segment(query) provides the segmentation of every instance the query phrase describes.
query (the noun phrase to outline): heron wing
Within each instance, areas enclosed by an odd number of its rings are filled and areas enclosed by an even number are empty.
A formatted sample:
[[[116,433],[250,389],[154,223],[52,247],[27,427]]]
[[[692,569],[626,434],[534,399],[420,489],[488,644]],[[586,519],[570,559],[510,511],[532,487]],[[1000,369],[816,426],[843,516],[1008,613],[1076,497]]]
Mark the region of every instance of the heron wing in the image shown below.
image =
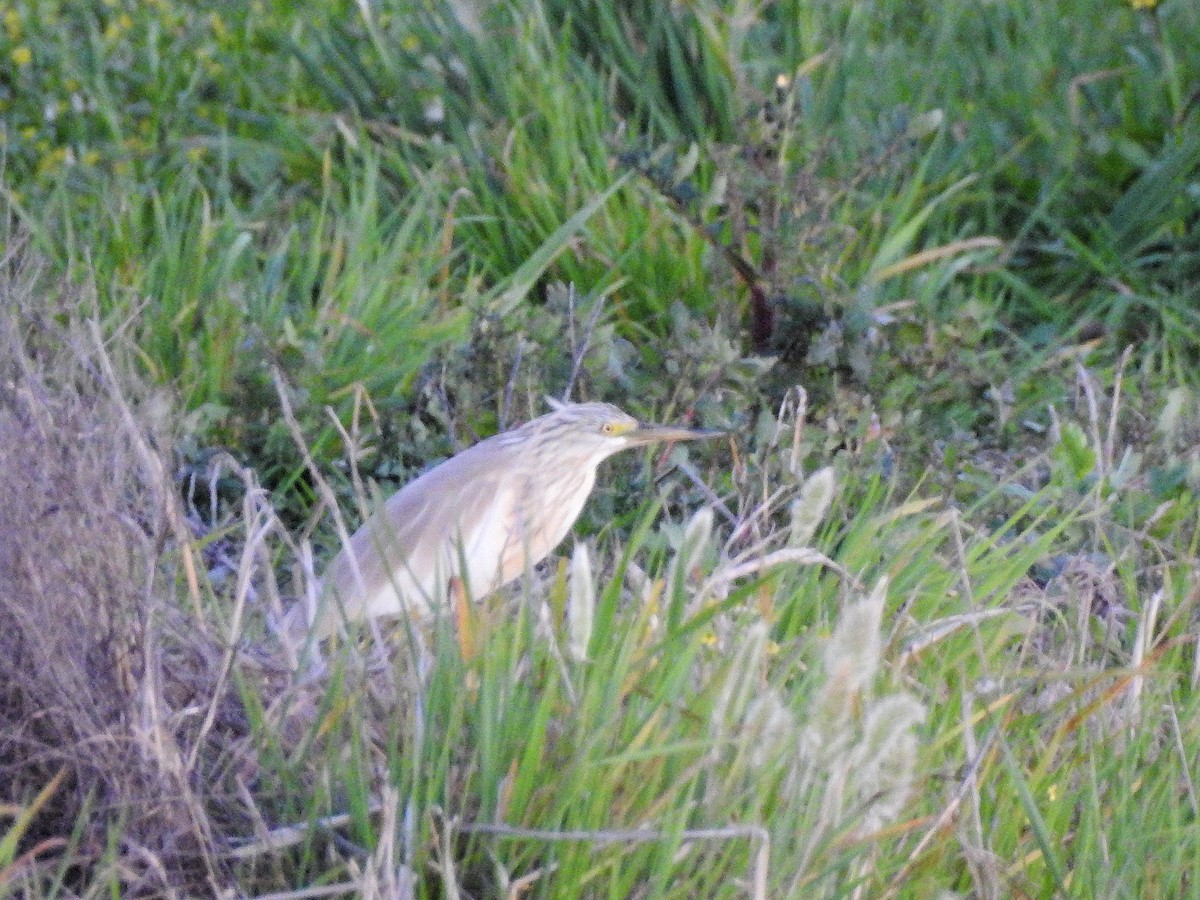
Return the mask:
[[[323,634],[331,633],[340,621],[397,613],[404,610],[423,615],[443,600],[448,579],[461,573],[461,560],[468,560],[467,579],[474,594],[479,597],[498,586],[499,558],[504,539],[500,536],[511,517],[514,496],[506,458],[510,451],[506,445],[485,441],[455,456],[412,481],[394,495],[352,536],[349,543],[330,563],[322,579],[323,609],[318,630]]]

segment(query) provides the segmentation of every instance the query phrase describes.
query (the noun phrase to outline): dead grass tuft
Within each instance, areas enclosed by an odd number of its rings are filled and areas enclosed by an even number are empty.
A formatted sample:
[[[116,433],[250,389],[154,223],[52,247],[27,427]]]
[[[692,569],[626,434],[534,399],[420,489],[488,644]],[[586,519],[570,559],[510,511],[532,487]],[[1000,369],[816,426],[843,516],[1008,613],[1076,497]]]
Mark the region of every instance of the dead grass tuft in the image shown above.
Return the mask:
[[[82,290],[48,282],[22,241],[9,241],[0,266],[0,481],[4,495],[0,544],[0,803],[26,804],[61,771],[66,776],[25,837],[27,846],[73,846],[75,858],[94,874],[105,866],[124,896],[214,894],[233,882],[218,857],[223,804],[211,794],[215,780],[238,759],[246,772],[250,729],[228,679],[227,638],[201,619],[201,581],[171,475],[168,406],[132,378],[119,337],[106,345],[82,313],[91,305]]]

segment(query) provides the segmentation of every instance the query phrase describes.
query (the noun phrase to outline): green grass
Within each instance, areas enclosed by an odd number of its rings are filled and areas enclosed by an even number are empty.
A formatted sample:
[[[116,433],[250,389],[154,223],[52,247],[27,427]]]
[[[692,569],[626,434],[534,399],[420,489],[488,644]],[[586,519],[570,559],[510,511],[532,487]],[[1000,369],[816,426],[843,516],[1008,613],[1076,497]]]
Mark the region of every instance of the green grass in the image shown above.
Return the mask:
[[[223,654],[236,599],[254,587],[226,674],[239,712],[204,736],[179,712],[179,739],[200,748],[185,778],[202,796],[214,879],[251,895],[324,883],[414,880],[418,896],[500,896],[525,875],[533,896],[745,896],[765,871],[769,896],[1132,895],[1184,894],[1197,878],[1195,555],[1200,551],[1197,362],[1200,357],[1200,7],[1191,2],[714,3],[224,3],[0,2],[0,194],[9,219],[4,252],[46,262],[36,289],[6,274],[5,291],[24,304],[44,293],[51,323],[99,322],[114,360],[168,393],[175,423],[167,460],[191,522],[154,556],[157,591]],[[337,543],[316,483],[319,472],[349,516],[459,447],[537,413],[568,387],[646,416],[732,429],[733,443],[608,464],[575,535],[591,554],[590,592],[565,564],[482,606],[468,636],[445,621],[416,648],[400,627],[385,646],[335,653],[326,679],[284,691],[250,662],[265,647],[268,598],[299,594],[310,539],[319,565]],[[63,790],[50,767],[0,790],[0,895],[88,896],[134,889],[136,809],[101,806],[77,778]],[[721,574],[787,548],[802,477],[832,464],[838,489],[808,543],[836,566],[790,561],[725,582]],[[878,583],[887,583],[882,621],[838,669],[839,624]],[[300,842],[230,860],[219,853],[297,823]],[[770,840],[764,870],[749,832],[689,841],[687,829],[762,826]],[[274,373],[285,383],[304,450],[283,417]],[[602,835],[641,827],[663,836],[650,842]],[[590,632],[571,620],[594,594]],[[536,830],[537,835],[481,833],[484,824]],[[547,831],[600,834],[598,840],[552,840]],[[710,536],[701,514],[720,498]]]

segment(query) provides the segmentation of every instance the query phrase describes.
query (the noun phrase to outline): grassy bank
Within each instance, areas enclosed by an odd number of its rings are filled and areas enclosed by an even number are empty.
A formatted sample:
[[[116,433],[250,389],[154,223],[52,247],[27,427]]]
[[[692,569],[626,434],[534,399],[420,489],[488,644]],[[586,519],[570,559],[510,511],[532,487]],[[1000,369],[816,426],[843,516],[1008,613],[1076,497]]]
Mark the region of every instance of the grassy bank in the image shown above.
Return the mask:
[[[626,4],[547,0],[534,4],[8,2],[0,6],[0,203],[4,204],[0,467],[10,500],[0,559],[0,893],[38,897],[218,893],[279,896],[314,885],[372,896],[712,896],[1149,895],[1186,893],[1197,876],[1197,590],[1200,304],[1200,11],[1190,2]],[[455,450],[544,411],[544,395],[615,401],[637,416],[730,430],[730,441],[608,463],[573,538],[517,588],[479,605],[478,618],[417,633],[402,627],[330,654],[322,671],[297,675],[270,622],[308,589],[337,542],[328,497],[352,526],[384,495]]]

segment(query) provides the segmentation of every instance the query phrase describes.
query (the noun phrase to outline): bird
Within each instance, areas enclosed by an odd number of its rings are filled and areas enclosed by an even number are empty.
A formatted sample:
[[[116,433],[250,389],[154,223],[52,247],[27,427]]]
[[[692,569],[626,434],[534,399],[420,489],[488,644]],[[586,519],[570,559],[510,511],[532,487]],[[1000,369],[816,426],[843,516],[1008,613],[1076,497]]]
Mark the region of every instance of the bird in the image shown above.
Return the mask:
[[[346,625],[372,618],[406,616],[421,622],[447,605],[450,590],[460,589],[473,598],[483,599],[545,559],[571,530],[593,488],[599,464],[618,452],[655,443],[712,439],[724,432],[643,423],[607,402],[563,403],[552,401],[553,410],[514,429],[494,435],[457,454],[416,478],[393,495],[356,531],[325,568],[316,592],[318,600],[313,617],[305,604],[297,604],[291,626],[320,641],[344,630]]]

